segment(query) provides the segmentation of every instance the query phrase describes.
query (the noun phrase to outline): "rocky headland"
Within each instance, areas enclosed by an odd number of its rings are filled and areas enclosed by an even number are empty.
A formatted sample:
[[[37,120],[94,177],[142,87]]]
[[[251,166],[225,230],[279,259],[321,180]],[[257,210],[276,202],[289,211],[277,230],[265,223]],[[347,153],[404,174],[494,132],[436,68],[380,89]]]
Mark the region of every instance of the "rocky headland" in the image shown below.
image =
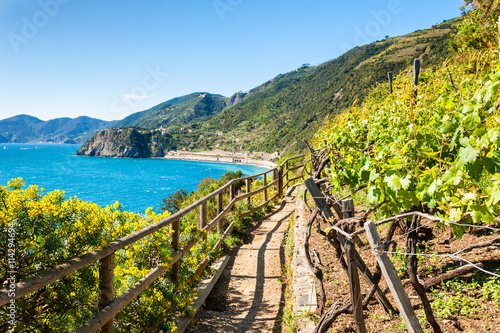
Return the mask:
[[[165,132],[157,130],[139,130],[132,128],[112,128],[110,129],[102,130],[88,141],[77,151],[77,155],[90,156],[113,157],[143,158],[158,157],[164,157],[170,151],[177,148],[171,135]]]

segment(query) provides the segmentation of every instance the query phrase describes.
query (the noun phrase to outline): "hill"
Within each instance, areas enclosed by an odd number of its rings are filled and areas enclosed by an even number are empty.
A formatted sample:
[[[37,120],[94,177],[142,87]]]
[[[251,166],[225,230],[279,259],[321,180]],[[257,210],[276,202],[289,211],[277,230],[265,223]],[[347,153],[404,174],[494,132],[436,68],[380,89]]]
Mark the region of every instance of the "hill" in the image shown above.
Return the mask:
[[[241,101],[235,105],[226,109],[222,113],[205,123],[192,125],[198,134],[223,132],[223,136],[215,136],[211,139],[200,140],[191,144],[192,149],[209,149],[217,146],[227,150],[243,150],[272,152],[276,150],[291,152],[303,149],[302,138],[310,139],[326,117],[340,112],[353,104],[358,105],[363,101],[369,89],[377,83],[387,81],[387,72],[391,71],[396,75],[405,68],[416,58],[420,58],[424,68],[431,68],[440,63],[451,54],[448,41],[458,21],[450,21],[426,30],[419,31],[403,36],[390,38],[367,45],[355,48],[335,59],[314,67],[304,66],[292,72],[280,75],[242,96]]]
[[[124,127],[131,126],[145,128],[156,128],[162,126],[184,125],[194,121],[205,121],[221,112],[226,105],[226,101],[224,96],[199,92],[175,98],[155,106],[147,110],[135,113],[118,122],[115,126],[120,127]]]
[[[253,151],[272,153],[278,150],[282,155],[302,151],[305,147],[301,139],[311,139],[327,117],[341,112],[352,105],[360,105],[373,85],[387,80],[387,72],[392,71],[395,76],[405,69],[415,58],[421,59],[424,70],[438,65],[451,55],[449,44],[450,34],[456,30],[458,20],[453,20],[428,29],[397,37],[389,38],[360,47],[356,47],[337,58],[317,66],[304,65],[296,70],[280,75],[245,93],[239,92],[228,98],[207,93],[195,93],[162,103],[150,109],[132,115],[117,123],[116,126],[129,126],[146,129],[167,128],[178,149],[185,148],[192,150],[211,150],[217,148],[232,152]]]
[[[7,143],[49,142],[58,143],[83,143],[100,130],[114,125],[116,121],[106,121],[83,116],[76,118],[59,118],[47,121],[44,121],[28,115],[19,115],[4,120],[0,120],[0,143]]]
[[[88,141],[77,151],[77,155],[111,157],[147,158],[150,157],[162,157],[166,155],[169,150],[176,149],[176,145],[171,135],[163,131],[157,130],[142,130],[134,128],[113,128],[100,131]]]

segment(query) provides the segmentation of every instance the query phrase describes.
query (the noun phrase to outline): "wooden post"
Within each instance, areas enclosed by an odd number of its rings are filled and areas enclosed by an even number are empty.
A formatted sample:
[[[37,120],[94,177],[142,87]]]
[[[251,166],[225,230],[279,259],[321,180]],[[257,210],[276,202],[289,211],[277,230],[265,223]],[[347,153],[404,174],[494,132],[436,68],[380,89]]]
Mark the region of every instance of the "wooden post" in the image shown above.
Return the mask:
[[[372,221],[368,221],[364,225],[368,239],[371,245],[374,254],[380,266],[390,290],[395,299],[401,315],[405,323],[409,333],[424,333],[415,314],[412,306],[392,263],[386,253],[383,252],[383,246],[375,225]]]
[[[174,252],[179,250],[180,224],[179,220],[176,220],[172,222],[172,225],[173,233],[172,238],[171,245],[174,251]],[[177,282],[178,280],[179,268],[179,261],[178,261],[172,265],[170,278],[172,282]]]
[[[283,172],[286,172],[286,184],[288,184],[289,178],[289,170],[288,161],[285,162],[285,167],[286,171]]]
[[[248,178],[246,180],[246,193],[250,193],[251,191],[251,180],[252,179]],[[247,197],[247,204],[248,210],[250,210],[251,204],[251,197]]]
[[[450,71],[448,67],[448,65],[446,65],[446,67],[448,74],[449,79],[452,86],[457,93],[457,89],[454,83],[454,81]]]
[[[418,84],[420,69],[420,60],[418,59],[414,59],[414,78],[413,83],[414,97],[416,101],[418,94]]]
[[[388,72],[389,89],[389,94],[392,94],[393,92],[393,76],[392,72]]]
[[[200,230],[202,230],[207,224],[207,203],[206,201],[200,205]],[[201,238],[206,239],[206,235],[205,237],[203,237]]]
[[[219,215],[223,210],[223,193],[222,191],[218,194],[217,199],[217,215]],[[217,231],[222,234],[224,225],[224,218],[221,218],[220,222],[219,222],[217,227]]]
[[[311,195],[316,205],[320,210],[323,216],[326,220],[333,219],[334,216],[327,203],[325,198],[311,177],[305,180],[304,183],[308,191]],[[373,281],[373,277],[363,260],[357,253],[356,255],[356,263],[358,267],[360,273],[365,279],[370,286],[370,287],[374,285]],[[388,313],[395,312],[391,304],[384,294],[381,289],[377,285],[376,290],[376,295],[377,299],[386,310]],[[341,234],[337,233],[337,237],[344,248],[346,240]]]
[[[281,165],[278,170],[278,196],[280,199],[283,195],[283,165]]]
[[[412,255],[406,255],[406,259],[407,271],[412,285],[422,303],[427,320],[431,326],[433,333],[442,333],[441,327],[439,325],[436,320],[430,303],[424,288],[418,279],[417,275],[418,265],[416,256]],[[420,218],[419,216],[414,216],[409,218],[408,219],[407,230],[411,230],[407,232],[406,249],[407,253],[417,253],[417,247],[418,233]]]
[[[278,169],[273,169],[273,175],[272,173],[273,181],[273,182],[277,180],[278,178]],[[276,190],[277,194],[279,192],[278,187],[280,185],[276,185]]]
[[[100,295],[99,302],[99,309],[101,310],[111,303],[114,299],[114,260],[115,256],[114,253],[100,260],[99,265],[99,275],[100,279],[99,286],[99,291]],[[113,319],[112,319],[104,325],[101,329],[102,333],[113,333]]]
[[[342,207],[343,219],[354,217],[354,204],[353,199],[342,200]]]
[[[345,251],[347,259],[349,284],[350,284],[351,297],[353,306],[353,313],[358,333],[366,333],[366,328],[363,316],[361,290],[356,260],[355,245],[351,237],[345,241]],[[342,206],[343,218],[346,219],[354,216],[354,206],[353,199],[342,200]],[[353,230],[352,226],[347,226],[344,230],[350,234]]]
[[[233,182],[230,186],[230,202],[232,202],[235,198],[235,183]],[[231,208],[231,211],[234,211],[234,204]]]
[[[268,173],[264,174],[263,179],[263,185],[264,187],[267,186],[267,174]],[[266,188],[264,191],[264,202],[267,202],[268,200],[268,192]]]

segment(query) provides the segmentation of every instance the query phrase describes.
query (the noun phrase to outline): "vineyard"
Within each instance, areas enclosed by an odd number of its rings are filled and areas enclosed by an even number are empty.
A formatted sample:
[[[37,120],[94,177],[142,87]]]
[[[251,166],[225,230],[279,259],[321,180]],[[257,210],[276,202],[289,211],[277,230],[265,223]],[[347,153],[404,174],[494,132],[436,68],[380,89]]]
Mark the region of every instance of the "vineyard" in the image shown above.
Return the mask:
[[[325,332],[332,327],[332,332],[370,331],[384,327],[393,331],[407,329],[411,332],[422,332],[422,328],[436,332],[470,329],[477,332],[499,329],[500,325],[494,318],[498,316],[500,304],[500,250],[498,246],[500,226],[500,64],[495,49],[470,51],[438,67],[419,72],[418,66],[401,73],[393,82],[376,86],[361,107],[354,107],[330,120],[318,133],[310,150],[313,163],[314,176],[306,181],[305,202],[310,209],[309,227],[316,223],[316,232],[306,244],[311,269],[316,276],[319,298],[315,332]],[[391,289],[391,301],[383,291]],[[345,314],[353,314],[354,320],[346,320]],[[398,303],[398,311],[391,307]]]
[[[205,179],[192,194],[180,191],[164,200],[165,213],[156,213],[149,209],[142,215],[123,211],[119,203],[104,208],[75,198],[67,198],[63,191],[48,192],[35,185],[27,186],[22,179],[14,179],[0,189],[0,257],[5,259],[0,264],[0,332],[96,332],[177,332],[178,318],[192,314],[199,279],[210,274],[209,265],[229,248],[240,242],[245,229],[269,210],[292,184],[304,180],[303,204],[306,208],[308,222],[301,250],[317,289],[317,311],[299,314],[314,322],[314,332],[500,332],[500,67],[498,43],[499,0],[464,0],[464,14],[450,45],[456,53],[440,66],[425,66],[425,56],[394,77],[389,73],[389,83],[376,84],[363,101],[326,120],[311,142],[304,141],[309,154],[285,159],[280,166],[257,175],[242,177],[242,173],[227,173],[219,180]],[[287,323],[272,330],[296,332],[293,315],[287,312],[277,319]],[[288,292],[294,288],[286,278],[274,277]],[[294,238],[286,240],[287,253],[295,250]]]

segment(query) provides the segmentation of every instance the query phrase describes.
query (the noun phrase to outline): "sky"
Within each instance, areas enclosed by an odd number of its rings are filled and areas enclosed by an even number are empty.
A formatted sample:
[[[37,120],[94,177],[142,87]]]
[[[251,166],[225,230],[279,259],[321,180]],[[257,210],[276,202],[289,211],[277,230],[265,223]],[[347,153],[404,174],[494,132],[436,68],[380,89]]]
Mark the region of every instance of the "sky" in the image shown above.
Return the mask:
[[[249,90],[280,74],[294,70],[306,63],[316,65],[337,57],[352,47],[430,27],[445,20],[458,17],[463,0],[307,0],[41,0],[0,0],[0,120],[19,114],[27,114],[46,120],[62,117],[74,118],[82,115],[105,120],[119,120],[135,112],[144,110],[172,98],[196,92],[207,92],[229,96],[236,92]]]

